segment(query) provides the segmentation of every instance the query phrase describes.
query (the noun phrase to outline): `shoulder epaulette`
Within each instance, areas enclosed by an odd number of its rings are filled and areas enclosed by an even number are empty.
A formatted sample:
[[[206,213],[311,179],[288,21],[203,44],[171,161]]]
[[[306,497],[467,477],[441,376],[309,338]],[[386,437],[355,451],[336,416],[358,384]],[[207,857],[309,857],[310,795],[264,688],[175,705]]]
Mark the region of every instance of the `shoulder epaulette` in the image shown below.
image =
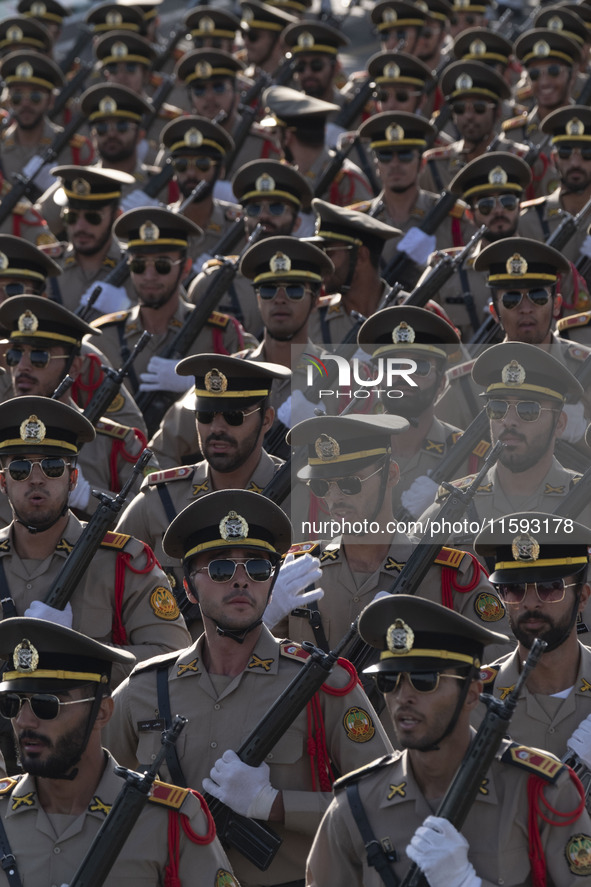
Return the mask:
[[[147,486],[156,485],[165,482],[174,481],[188,477],[195,469],[191,466],[180,466],[178,467],[172,468],[156,472],[152,472],[146,476],[143,485]]]
[[[70,147],[76,148],[80,148],[86,144],[87,144],[87,140],[82,134],[77,133],[70,139],[69,143]]]
[[[502,131],[505,132],[521,127],[525,126],[527,123],[527,112],[511,119],[504,121],[501,127]]]
[[[130,311],[124,310],[107,314],[95,319],[90,324],[96,328],[99,328],[110,323],[117,323],[125,320],[130,316]]]
[[[468,208],[466,203],[460,200],[458,200],[450,211],[449,216],[456,218],[462,218]]]
[[[367,213],[371,209],[373,201],[369,200],[366,200],[348,205],[345,209],[352,210]]]
[[[310,654],[299,644],[288,640],[280,645],[280,655],[301,662],[305,661],[309,658]]]
[[[207,321],[208,325],[216,326],[225,329],[230,321],[230,319],[227,315],[217,311],[213,311],[210,315]]]
[[[434,563],[441,565],[450,567],[457,570],[467,553],[465,551],[443,546],[436,558],[435,558]]]
[[[589,356],[590,352],[588,348],[582,346],[575,342],[574,342],[567,345],[566,352],[567,356],[575,360],[583,361]]]
[[[473,359],[457,365],[449,369],[446,374],[448,380],[459,378],[464,376],[470,374],[473,367],[477,359]]]
[[[105,435],[119,439],[124,439],[132,429],[128,426],[126,426],[108,419],[101,418],[96,424],[95,428],[97,433],[105,434]]]
[[[479,677],[485,686],[491,688],[486,691],[491,693],[492,686],[497,676],[499,670],[499,666],[484,666],[480,668],[480,673]]]
[[[108,532],[103,539],[99,547],[113,548],[119,550],[123,549],[131,537],[130,535],[122,533],[112,532]]]
[[[294,543],[287,552],[296,556],[298,555],[309,554],[316,556],[318,556],[321,550],[321,546],[319,542],[315,541],[309,541],[308,542]]]
[[[547,200],[547,196],[543,196],[541,197],[535,198],[521,202],[521,209],[544,204]]]
[[[181,788],[178,786],[166,783],[156,779],[152,787],[148,800],[151,802],[161,804],[169,808],[177,810],[181,807],[190,790],[185,788]]]
[[[574,327],[583,327],[588,325],[591,321],[591,311],[587,311],[561,318],[558,320],[556,326],[559,333],[562,330]]]
[[[424,163],[433,160],[445,159],[449,157],[452,152],[450,150],[450,146],[446,146],[433,148],[426,151],[423,155],[423,159]]]
[[[556,757],[544,751],[515,743],[512,743],[500,758],[501,762],[512,765],[537,775],[550,783],[554,783],[565,769],[565,765]]]
[[[9,794],[12,790],[19,782],[22,777],[16,778],[6,777],[0,780],[0,795],[4,795]]]
[[[138,674],[156,670],[162,665],[171,666],[176,662],[184,651],[175,650],[177,651],[165,653],[151,658],[142,662],[137,663],[130,674],[130,678],[132,678]]]
[[[335,791],[339,790],[371,773],[375,772],[395,762],[400,756],[402,752],[395,752],[377,759],[364,766],[349,772],[344,776],[336,780],[333,786]]]

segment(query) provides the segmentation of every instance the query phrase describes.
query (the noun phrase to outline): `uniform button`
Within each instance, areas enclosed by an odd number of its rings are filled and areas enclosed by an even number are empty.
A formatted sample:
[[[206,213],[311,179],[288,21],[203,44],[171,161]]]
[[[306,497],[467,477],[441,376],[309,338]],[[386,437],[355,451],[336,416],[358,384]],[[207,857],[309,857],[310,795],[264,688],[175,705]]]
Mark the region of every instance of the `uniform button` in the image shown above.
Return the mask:
[[[59,847],[54,847],[53,850],[54,854],[59,854],[61,851]]]
[[[271,761],[273,758],[273,753],[269,753],[266,757],[266,759],[267,761]]]
[[[360,599],[359,596],[356,596],[352,599],[356,602],[359,602]]]
[[[156,759],[156,755],[152,753],[151,758],[152,761]]]
[[[214,710],[218,711],[219,710],[221,709],[221,705],[218,703],[217,702],[214,706]]]
[[[33,587],[31,583],[28,583],[26,586],[26,588],[30,590]]]
[[[498,884],[501,885],[503,885],[505,883],[504,880],[505,879],[499,878],[498,880]]]
[[[554,734],[555,732],[555,728],[551,727],[550,727],[548,731],[550,734]]]
[[[214,749],[217,748],[217,742],[214,741],[210,743],[210,747]]]

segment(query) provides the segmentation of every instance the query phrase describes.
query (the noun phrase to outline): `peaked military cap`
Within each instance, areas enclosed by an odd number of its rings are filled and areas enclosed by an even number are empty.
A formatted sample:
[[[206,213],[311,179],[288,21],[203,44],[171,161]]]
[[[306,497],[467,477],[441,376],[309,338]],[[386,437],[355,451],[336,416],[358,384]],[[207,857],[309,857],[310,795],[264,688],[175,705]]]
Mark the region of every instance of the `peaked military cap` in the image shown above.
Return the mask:
[[[137,0],[118,0],[118,4],[138,9],[141,13],[144,19],[148,23],[157,16],[159,7],[163,2],[163,0],[144,0],[138,4]]]
[[[244,0],[240,3],[241,11],[241,18],[240,27],[242,31],[255,30],[266,30],[278,34],[282,31],[289,25],[298,21],[297,17],[289,13],[280,7],[258,2],[255,0]]]
[[[263,103],[271,116],[263,119],[262,126],[277,126],[291,128],[295,131],[309,131],[318,132],[324,129],[328,115],[339,110],[339,106],[308,95],[290,87],[282,86],[272,86],[263,91]]]
[[[478,668],[482,662],[485,645],[508,642],[507,636],[484,627],[442,605],[417,596],[396,594],[374,600],[362,611],[359,618],[359,633],[364,641],[381,652],[379,662],[364,670],[365,674],[394,673],[416,670],[440,670],[444,668],[472,666]]]
[[[532,174],[531,169],[525,161],[516,155],[502,151],[487,152],[471,161],[456,174],[448,186],[450,190],[457,194],[465,200],[495,192],[510,192],[521,194],[532,181]]]
[[[292,527],[288,518],[281,508],[266,497],[254,492],[236,489],[213,492],[190,504],[180,512],[170,525],[163,538],[163,548],[169,556],[188,560],[199,553],[226,548],[237,548],[250,550],[266,554],[276,561],[291,547]]]
[[[313,0],[267,0],[267,6],[276,7],[289,13],[299,17],[312,7]]]
[[[425,119],[415,114],[397,111],[396,112],[386,111],[372,116],[361,125],[358,132],[361,138],[369,138],[371,147],[375,149],[386,147],[418,148],[420,152],[426,147],[429,141],[433,140],[436,134],[435,128]]]
[[[189,31],[192,38],[222,38],[234,40],[240,25],[239,19],[226,9],[221,9],[211,5],[205,6],[200,5],[198,8],[188,13],[185,19],[185,24]]]
[[[204,117],[196,115],[187,115],[173,120],[164,127],[160,135],[161,144],[162,142],[172,155],[182,155],[213,154],[217,158],[222,158],[234,148],[234,142],[230,135],[218,124]]]
[[[567,577],[584,569],[589,561],[589,547],[591,543],[591,529],[575,521],[571,521],[573,530],[565,531],[563,520],[558,520],[556,515],[538,512],[521,512],[507,515],[488,523],[476,538],[474,545],[475,552],[484,557],[494,559],[494,570],[489,577],[492,583],[530,582]]]
[[[86,166],[65,165],[56,167],[51,170],[52,175],[61,177],[63,186],[54,193],[54,200],[58,205],[62,205],[67,201],[71,207],[79,207],[90,206],[99,208],[120,199],[123,185],[132,185],[135,181],[132,175],[115,169],[97,168]]]
[[[407,2],[407,0],[381,0],[373,6],[371,13],[371,19],[379,35],[391,30],[404,29],[408,27],[422,28],[425,24],[428,14],[415,3]]]
[[[302,175],[292,167],[279,161],[269,160],[253,160],[243,165],[235,174],[232,180],[232,188],[237,200],[243,204],[253,201],[264,199],[289,202],[306,211],[310,209],[313,193],[310,185]]]
[[[185,250],[190,236],[202,236],[202,229],[186,217],[165,208],[149,206],[132,209],[127,211],[117,219],[113,227],[113,234],[118,238],[127,242],[128,249],[132,251],[142,250],[149,251],[156,249],[174,249]]]
[[[17,10],[21,15],[32,18],[41,22],[61,25],[63,19],[70,15],[70,10],[56,0],[19,0]]]
[[[94,54],[103,67],[121,62],[134,62],[149,68],[157,54],[152,44],[146,39],[138,34],[128,30],[115,30],[110,31],[99,38],[94,47]]]
[[[441,89],[447,101],[452,102],[459,98],[468,98],[472,96],[484,96],[497,103],[501,100],[509,99],[511,95],[511,90],[503,77],[489,66],[477,61],[461,61],[452,62],[445,70],[440,82]]]
[[[49,397],[23,396],[10,399],[0,404],[0,454],[27,453],[38,453],[68,455],[76,455],[82,444],[91,441],[95,438],[95,431],[93,426],[78,409]]]
[[[396,85],[412,87],[419,91],[423,89],[427,83],[431,83],[434,79],[430,68],[417,58],[407,53],[388,51],[384,51],[374,54],[367,63],[367,71],[377,85]]]
[[[513,52],[513,46],[512,42],[499,33],[486,28],[470,28],[458,34],[453,44],[453,53],[456,60],[475,61],[486,64],[494,64],[499,63],[506,67]]]
[[[589,33],[582,18],[575,12],[573,7],[566,9],[559,5],[553,5],[540,10],[534,21],[534,28],[546,28],[558,32],[564,36],[574,41],[581,47],[589,40]]]
[[[302,22],[294,23],[287,27],[281,38],[296,60],[299,54],[306,53],[324,54],[336,56],[340,48],[349,45],[350,41],[339,30],[322,22],[306,20]]]
[[[243,409],[269,396],[274,379],[282,380],[291,376],[291,370],[277,364],[247,360],[240,358],[216,354],[200,354],[187,357],[178,363],[176,369],[177,374],[183,376],[195,376],[196,409],[207,411],[211,410],[220,411]]]
[[[547,28],[534,28],[521,35],[514,45],[514,53],[519,60],[526,68],[547,61],[557,61],[570,67],[579,63],[581,59],[581,52],[579,46],[574,40],[570,39],[561,32]]]
[[[460,338],[454,327],[442,318],[425,308],[401,305],[383,309],[375,313],[363,323],[358,334],[358,344],[365,346],[371,345],[377,346],[372,354],[373,359],[384,356],[395,356],[403,351],[423,353],[446,360],[460,346]]]
[[[585,143],[591,142],[591,110],[588,106],[574,105],[569,105],[550,113],[544,119],[541,124],[542,131],[551,135],[551,141],[553,145],[564,143]]]
[[[294,447],[308,446],[307,464],[296,473],[299,479],[343,477],[354,473],[388,455],[391,451],[391,435],[407,430],[409,426],[408,420],[396,415],[350,415],[343,416],[320,416],[307,419],[295,425],[287,434],[287,442]]]
[[[324,243],[330,241],[335,241],[358,246],[364,245],[373,250],[383,247],[386,241],[400,234],[399,230],[359,211],[335,206],[318,198],[314,198],[311,204],[316,215],[315,230],[315,236],[309,240],[315,243]]]
[[[532,239],[520,237],[508,237],[487,246],[475,259],[474,268],[478,271],[488,271],[488,285],[499,289],[526,288],[531,285],[550,286],[555,284],[559,273],[565,274],[569,271],[570,265],[560,252],[549,246]]]
[[[477,13],[484,14],[491,3],[491,0],[451,0],[452,4],[452,11],[454,14],[461,13]]]
[[[311,243],[288,236],[273,236],[255,244],[248,249],[241,260],[240,271],[243,276],[253,281],[255,287],[267,282],[282,280],[302,282],[308,282],[318,287],[321,283],[324,276],[334,271],[334,264],[323,251]]]
[[[96,34],[116,30],[124,30],[142,34],[146,32],[144,17],[139,9],[133,6],[125,6],[119,3],[107,2],[92,7],[86,16],[85,20],[87,24],[91,25]]]
[[[27,85],[41,87],[50,91],[63,85],[64,79],[59,67],[49,58],[41,53],[20,50],[6,55],[0,62],[0,74],[5,84],[10,85],[14,83],[26,83]],[[0,34],[0,49],[3,47]]]
[[[208,48],[203,48],[190,51],[183,56],[176,65],[175,74],[178,79],[188,85],[197,80],[206,81],[216,77],[235,79],[238,73],[244,69],[244,65],[237,59],[229,53]]]
[[[113,664],[120,664],[130,668],[135,661],[135,656],[128,651],[96,641],[74,630],[46,620],[26,617],[16,617],[11,619],[2,620],[0,627],[0,654],[4,664],[0,680],[0,692],[25,691],[61,692],[69,687],[90,683],[109,685]]]
[[[79,348],[85,335],[95,335],[100,332],[89,325],[75,314],[59,304],[48,299],[33,295],[16,295],[5,300],[0,306],[0,327],[9,331],[9,341],[40,346],[41,342],[53,345],[62,345],[67,348]]]
[[[61,267],[52,259],[41,250],[23,239],[12,235],[0,234],[0,279],[8,277],[18,277],[44,284],[47,277],[54,277],[61,274]]]
[[[95,121],[111,118],[129,119],[139,124],[145,114],[150,113],[151,107],[148,102],[132,90],[124,86],[108,83],[110,84],[98,84],[85,91],[81,97],[81,108],[91,126]]]
[[[530,399],[544,399],[549,398],[563,403],[567,397],[579,399],[584,393],[581,385],[572,373],[558,360],[548,352],[534,345],[518,342],[502,342],[487,348],[477,359],[472,369],[473,380],[486,388],[484,395],[488,397],[500,395],[508,396],[515,395],[526,396]]]
[[[28,53],[31,49],[37,53],[48,53],[52,52],[53,40],[47,28],[38,20],[30,17],[22,16],[15,16],[0,20],[0,53],[11,53],[15,51],[22,53]],[[52,88],[50,85],[45,88]]]

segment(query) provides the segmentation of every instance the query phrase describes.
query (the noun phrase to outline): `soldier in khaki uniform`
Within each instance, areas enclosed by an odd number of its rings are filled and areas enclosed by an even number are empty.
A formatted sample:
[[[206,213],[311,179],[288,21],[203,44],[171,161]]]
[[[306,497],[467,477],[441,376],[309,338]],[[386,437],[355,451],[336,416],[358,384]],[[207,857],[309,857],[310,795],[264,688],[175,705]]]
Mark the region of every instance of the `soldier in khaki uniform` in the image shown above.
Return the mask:
[[[0,489],[10,504],[14,516],[11,524],[0,532],[0,554],[2,569],[2,618],[18,615],[35,616],[75,628],[95,639],[128,648],[140,660],[187,644],[189,636],[165,576],[150,550],[143,543],[125,534],[108,533],[94,557],[92,568],[85,573],[64,611],[48,606],[43,601],[85,527],[68,508],[69,495],[75,488],[78,477],[77,458],[80,447],[94,438],[94,431],[90,423],[73,408],[46,397],[21,397],[0,405],[2,424]],[[126,672],[118,668],[117,677],[120,681]]]
[[[367,73],[376,84],[376,91],[374,94],[376,112],[397,111],[422,113],[428,91],[432,89],[433,77],[431,71],[425,64],[415,57],[406,53],[388,51],[377,53],[370,58],[367,64]]]
[[[273,76],[284,60],[285,47],[283,36],[288,26],[298,22],[294,8],[287,8],[280,4],[260,2],[256,0],[243,0],[240,4],[241,15],[240,28],[244,47],[237,54],[245,64],[245,74],[255,82],[262,73]]]
[[[490,579],[504,602],[518,646],[514,653],[495,662],[487,656],[492,665],[481,672],[487,692],[502,700],[515,684],[534,638],[539,636],[548,643],[541,660],[522,690],[511,722],[510,733],[515,741],[536,746],[561,757],[571,748],[591,767],[591,649],[583,643],[588,636],[577,631],[591,613],[588,603],[591,591],[587,578],[589,528],[577,522],[538,512],[520,512],[496,521],[479,534],[474,545],[478,554],[495,564]]]
[[[52,37],[45,25],[38,21],[24,15],[15,15],[3,18],[0,24],[0,57],[4,57],[13,52],[19,51],[26,52],[32,50],[51,58],[53,51],[53,42]]]
[[[538,858],[550,883],[559,887],[575,887],[591,875],[591,820],[581,804],[580,794],[569,769],[552,756],[504,738],[486,774],[486,791],[478,792],[459,831],[436,812],[475,736],[469,724],[483,686],[478,673],[485,646],[499,641],[499,635],[437,604],[412,596],[401,595],[373,602],[362,614],[359,627],[362,639],[380,652],[380,662],[369,669],[384,696],[402,750],[336,782],[334,799],[318,830],[307,865],[306,887],[325,887],[337,883],[357,887],[378,887],[383,884],[378,866],[383,866],[392,883],[400,883],[414,862],[430,887],[474,887],[501,883],[511,887],[544,883],[536,877]],[[550,818],[538,816],[538,791],[554,812]],[[531,845],[536,845],[538,857],[532,862]],[[369,859],[366,848],[371,840],[374,848]]]
[[[106,743],[122,763],[148,762],[161,741],[154,717],[155,705],[162,713],[156,686],[159,667],[164,673],[172,711],[200,711],[199,718],[191,718],[177,747],[182,776],[188,785],[202,787],[243,815],[263,820],[284,839],[276,857],[264,873],[232,849],[228,852],[241,885],[303,884],[305,858],[322,815],[329,803],[334,771],[347,772],[390,746],[376,714],[350,670],[338,665],[312,703],[314,714],[310,719],[303,708],[262,765],[255,768],[241,762],[234,751],[259,722],[264,730],[266,711],[305,663],[308,655],[295,642],[278,640],[260,623],[273,588],[280,556],[286,553],[291,543],[291,526],[284,512],[266,498],[240,489],[216,492],[188,506],[173,522],[165,537],[165,549],[170,557],[183,558],[189,577],[190,599],[199,601],[206,630],[193,646],[167,658],[158,657],[123,684],[115,699],[115,712]],[[140,720],[147,726],[137,730]]]
[[[381,48],[385,50],[398,49],[412,55],[415,51],[421,30],[427,21],[428,10],[419,7],[407,0],[379,0],[373,7],[371,11],[371,20],[380,39]],[[403,46],[399,45],[404,40]]]
[[[101,745],[101,733],[113,710],[110,685],[112,668],[130,669],[134,658],[128,652],[94,641],[73,630],[36,619],[17,618],[1,623],[0,645],[5,662],[0,687],[0,707],[5,718],[10,718],[25,774],[0,782],[0,813],[5,831],[5,844],[20,883],[38,887],[51,883],[56,885],[71,882],[124,784],[114,770],[117,763]],[[201,796],[155,780],[153,790],[106,878],[110,886],[163,884],[173,874],[178,885],[200,887],[239,886],[217,838],[209,810]],[[0,877],[1,885],[14,885],[14,877],[4,870]],[[168,840],[169,829],[179,829],[180,843]]]
[[[7,234],[21,238],[38,247],[54,244],[57,246],[57,240],[50,230],[47,223],[41,214],[31,203],[28,199],[23,198],[15,207],[5,220],[0,223],[0,234]],[[8,183],[4,188],[4,181],[0,173],[0,193],[5,194],[11,189]]]

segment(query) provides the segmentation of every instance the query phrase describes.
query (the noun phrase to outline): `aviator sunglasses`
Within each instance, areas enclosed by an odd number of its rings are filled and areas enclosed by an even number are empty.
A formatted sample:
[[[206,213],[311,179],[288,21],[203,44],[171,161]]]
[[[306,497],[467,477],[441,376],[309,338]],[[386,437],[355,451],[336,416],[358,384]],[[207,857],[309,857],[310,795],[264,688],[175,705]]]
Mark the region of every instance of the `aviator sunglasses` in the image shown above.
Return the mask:
[[[28,702],[35,717],[41,720],[52,720],[58,717],[62,706],[94,701],[94,697],[65,701],[61,701],[56,695],[39,693],[28,696],[12,692],[0,695],[0,715],[8,719],[13,719],[17,717],[24,703]]]
[[[401,683],[402,675],[406,676],[410,684],[417,692],[424,693],[433,693],[438,689],[441,678],[450,678],[458,680],[465,680],[464,676],[448,674],[435,671],[423,672],[420,671],[416,672],[379,673],[374,676],[378,689],[383,693],[388,693],[396,691],[399,687]]]
[[[238,565],[242,563],[248,576],[252,581],[261,582],[267,581],[273,574],[275,568],[271,561],[263,558],[237,559],[224,558],[211,561],[207,566],[201,567],[192,571],[191,575],[201,572],[207,572],[212,581],[220,583],[224,583],[233,579]]]
[[[13,459],[7,467],[10,477],[16,481],[25,481],[30,477],[34,465],[39,465],[45,477],[52,479],[62,477],[66,469],[72,467],[71,463],[60,457],[46,457],[37,461],[26,459]]]

